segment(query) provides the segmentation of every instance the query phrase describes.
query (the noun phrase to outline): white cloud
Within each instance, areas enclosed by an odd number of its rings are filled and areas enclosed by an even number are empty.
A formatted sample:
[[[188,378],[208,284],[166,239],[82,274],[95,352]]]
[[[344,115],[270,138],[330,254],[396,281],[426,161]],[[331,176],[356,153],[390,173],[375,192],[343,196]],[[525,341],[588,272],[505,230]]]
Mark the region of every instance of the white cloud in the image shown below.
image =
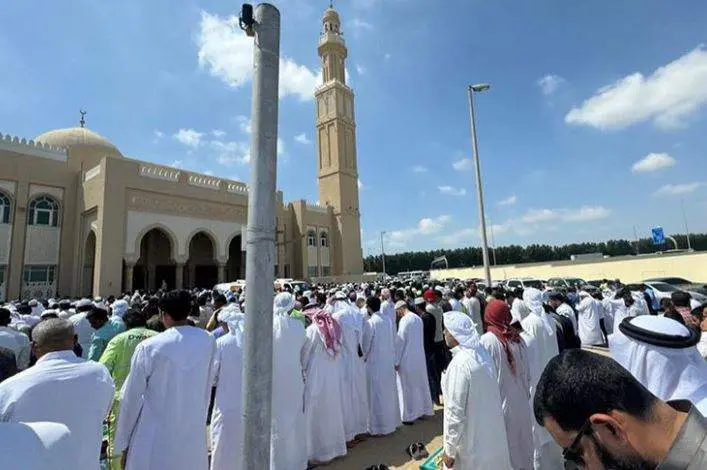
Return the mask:
[[[307,145],[311,143],[311,141],[303,131],[302,133],[298,134],[294,137],[294,140],[299,143]]]
[[[360,177],[357,181],[357,185],[360,192],[361,191],[365,188],[364,185],[360,179]]]
[[[453,168],[457,171],[468,171],[473,169],[474,165],[472,159],[468,158],[463,158],[453,163]]]
[[[420,165],[416,165],[412,167],[412,171],[415,173],[425,173],[429,170],[424,166]]]
[[[462,196],[466,195],[466,189],[462,188],[456,188],[451,186],[445,185],[443,186],[438,186],[438,189],[440,193],[448,195],[457,196]]]
[[[185,145],[193,148],[197,148],[201,143],[201,139],[204,134],[193,129],[179,129],[179,131],[172,136],[176,140]]]
[[[210,147],[217,154],[218,161],[221,165],[230,166],[237,164],[249,164],[251,157],[248,143],[239,141],[230,141],[226,142],[214,140],[210,142]]]
[[[560,215],[558,211],[550,209],[530,209],[520,218],[520,222],[526,224],[533,224],[552,220],[557,219]]]
[[[365,75],[365,74],[367,70],[364,66],[360,64],[356,64],[355,67],[358,75],[360,76]]]
[[[443,245],[447,246],[451,246],[470,245],[470,240],[475,237],[478,237],[479,233],[478,229],[469,228],[465,228],[437,237],[437,241]]]
[[[673,166],[677,163],[675,159],[666,153],[651,153],[633,164],[631,171],[635,173],[640,172],[653,172],[668,168]]]
[[[358,34],[364,32],[373,30],[374,26],[370,23],[359,18],[355,18],[348,22],[348,27],[355,33],[353,34]]]
[[[225,131],[217,129],[211,131],[211,135],[218,138],[225,136]]]
[[[586,125],[600,129],[621,129],[636,123],[651,120],[660,128],[667,129],[681,126],[687,117],[691,116],[707,103],[707,50],[701,45],[672,62],[657,69],[647,77],[638,71],[600,89],[579,107],[572,108],[565,117],[565,123]]]
[[[704,184],[701,182],[692,182],[694,183],[676,184],[667,184],[658,189],[653,195],[660,196],[672,196],[683,195],[688,194],[693,192]]]
[[[517,198],[514,194],[498,202],[499,205],[505,205],[503,206],[513,205],[517,203]]]
[[[426,235],[440,232],[452,219],[450,215],[443,215],[436,218],[424,218],[419,221],[417,229],[419,233]]]
[[[389,53],[385,53],[384,56],[384,60],[388,61],[389,60],[391,59],[392,55]]]
[[[198,62],[200,67],[209,71],[212,76],[220,79],[231,87],[238,88],[249,82],[252,77],[253,63],[253,38],[247,37],[238,26],[238,18],[234,16],[222,17],[202,11],[199,32],[197,37],[198,55]],[[280,96],[285,97],[289,95],[297,96],[301,101],[307,101],[312,99],[315,88],[319,82],[318,73],[283,56],[280,60]]]
[[[537,81],[537,85],[541,88],[542,93],[547,96],[553,94],[558,89],[561,84],[565,82],[565,79],[557,75],[550,74],[541,78]]]
[[[578,209],[566,212],[563,216],[563,220],[570,222],[584,222],[604,219],[609,217],[612,211],[602,206],[583,206]]]
[[[180,160],[174,160],[173,162],[168,165],[174,168],[180,169],[184,168],[183,162]]]
[[[250,134],[252,133],[252,122],[250,118],[246,116],[240,115],[235,118],[238,122],[240,130],[245,133]]]
[[[451,222],[452,218],[448,215],[443,215],[433,218],[424,218],[420,219],[415,227],[387,232],[385,237],[387,246],[392,249],[400,249],[407,248],[412,241],[417,237],[439,233]]]
[[[164,137],[164,133],[158,130],[154,130],[154,134],[156,138],[156,139],[160,139]]]

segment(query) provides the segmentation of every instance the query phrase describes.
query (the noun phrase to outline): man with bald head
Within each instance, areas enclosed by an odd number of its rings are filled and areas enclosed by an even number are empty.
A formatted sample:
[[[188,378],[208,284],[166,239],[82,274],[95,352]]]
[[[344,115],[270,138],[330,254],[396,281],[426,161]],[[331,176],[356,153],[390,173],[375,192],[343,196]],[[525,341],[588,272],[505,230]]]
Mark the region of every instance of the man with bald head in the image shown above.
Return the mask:
[[[75,333],[71,321],[51,317],[41,322],[34,328],[32,345],[37,361],[35,365],[0,384],[0,422],[25,422],[46,421],[62,423],[68,427],[71,433],[71,439],[77,451],[77,459],[73,462],[57,462],[56,468],[70,468],[80,470],[96,470],[99,465],[102,430],[102,423],[110,408],[114,390],[113,382],[106,368],[101,364],[76,357],[73,351]]]

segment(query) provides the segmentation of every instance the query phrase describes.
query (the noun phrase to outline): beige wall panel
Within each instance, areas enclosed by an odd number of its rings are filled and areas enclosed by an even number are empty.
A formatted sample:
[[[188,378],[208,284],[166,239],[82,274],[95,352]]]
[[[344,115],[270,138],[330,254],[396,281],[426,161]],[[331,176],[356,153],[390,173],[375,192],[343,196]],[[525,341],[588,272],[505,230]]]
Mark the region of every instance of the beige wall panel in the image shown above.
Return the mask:
[[[0,265],[5,265],[9,263],[10,252],[11,246],[12,228],[12,224],[0,224]]]
[[[57,265],[59,262],[59,247],[61,236],[61,229],[57,227],[35,226],[28,226],[26,233],[26,240],[24,264],[47,265]]]
[[[64,192],[62,188],[47,186],[42,185],[30,184],[30,188],[29,193],[30,199],[38,195],[45,194],[50,195],[57,199],[60,203],[63,199]]]
[[[16,191],[16,183],[15,181],[5,180],[0,180],[0,190],[4,191],[8,194],[14,196]]]

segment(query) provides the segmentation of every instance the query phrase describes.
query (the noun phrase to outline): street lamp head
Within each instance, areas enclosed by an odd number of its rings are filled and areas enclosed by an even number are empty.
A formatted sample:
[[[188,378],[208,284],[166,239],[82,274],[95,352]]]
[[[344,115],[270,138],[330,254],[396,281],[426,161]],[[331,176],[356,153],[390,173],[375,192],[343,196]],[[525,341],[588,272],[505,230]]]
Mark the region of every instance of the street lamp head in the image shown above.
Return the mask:
[[[470,89],[475,92],[479,93],[480,92],[486,91],[490,88],[490,84],[484,83],[480,83],[478,84],[470,85]]]

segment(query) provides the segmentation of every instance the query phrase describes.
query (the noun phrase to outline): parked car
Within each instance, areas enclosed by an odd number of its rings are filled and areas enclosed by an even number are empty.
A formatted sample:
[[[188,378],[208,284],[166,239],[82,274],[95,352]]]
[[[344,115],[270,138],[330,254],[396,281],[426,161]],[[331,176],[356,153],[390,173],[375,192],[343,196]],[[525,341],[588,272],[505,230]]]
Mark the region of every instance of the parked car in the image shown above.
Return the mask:
[[[544,286],[542,281],[536,279],[528,278],[521,278],[517,279],[509,279],[505,281],[506,288],[510,289],[514,289],[519,287],[524,289],[529,288],[535,288],[540,290],[544,290]]]
[[[648,281],[644,281],[644,285],[648,286],[653,292],[658,300],[659,301],[663,298],[670,298],[672,293],[678,291],[684,291],[688,292],[696,303],[702,304],[707,303],[707,296],[699,292],[682,289],[670,284],[664,282]]]
[[[552,278],[548,279],[547,283],[548,287],[566,289],[570,287],[581,288],[589,283],[580,278],[572,278],[568,277],[566,278]]]
[[[703,283],[696,283],[680,277],[661,277],[657,278],[653,278],[644,280],[643,282],[660,282],[669,284],[679,289],[684,290],[690,292],[697,292],[703,295],[707,296],[707,286]]]

